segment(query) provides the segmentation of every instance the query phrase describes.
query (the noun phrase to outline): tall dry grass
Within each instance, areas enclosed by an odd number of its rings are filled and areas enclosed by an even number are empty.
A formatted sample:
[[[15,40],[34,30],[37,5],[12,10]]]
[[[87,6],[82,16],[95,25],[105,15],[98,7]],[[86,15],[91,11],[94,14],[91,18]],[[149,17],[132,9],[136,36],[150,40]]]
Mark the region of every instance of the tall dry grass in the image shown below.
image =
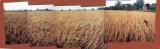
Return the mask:
[[[155,18],[156,14],[151,12],[134,11],[119,11],[110,10],[106,11],[106,16],[104,17],[105,19],[105,32],[106,32],[108,37],[105,39],[109,42],[122,42],[137,41],[152,41],[154,40],[155,28],[154,30],[155,26]]]
[[[84,48],[87,49],[100,49],[105,48],[105,43],[103,39],[104,39],[105,35],[103,31],[104,31],[104,21],[103,17],[104,15],[104,11],[72,11],[53,11],[47,12],[49,11],[44,11],[42,12],[28,12],[27,17],[27,24],[28,30],[31,34],[35,42],[32,43],[36,43],[32,45],[35,46],[41,46],[48,45],[52,44],[57,46],[60,47],[67,47],[74,48],[79,46]],[[37,43],[37,41],[44,41],[44,43],[42,42]],[[48,43],[49,42],[51,43]]]
[[[27,12],[4,12],[4,17],[5,31],[6,39],[6,43],[11,44],[22,43],[26,43],[28,39],[29,41],[30,37],[27,35],[30,34],[26,31],[27,17]]]
[[[27,13],[21,12],[6,12],[5,15],[5,28],[6,34],[8,37],[12,37],[10,36],[12,32],[17,34],[21,33],[20,36],[13,35],[15,36],[13,37],[18,39],[15,40],[19,39],[28,43],[32,46],[49,46],[54,45],[58,47],[62,47],[71,48],[80,47],[83,49],[105,49],[107,42],[120,42],[137,41],[141,40],[142,41],[153,41],[154,39],[154,31],[155,13],[134,11],[114,11],[106,10],[108,11],[100,10],[90,10],[85,11],[28,11]],[[9,42],[13,42],[14,43],[16,41],[13,41],[8,38],[6,38]],[[20,27],[12,27],[14,26],[22,26]],[[8,31],[13,30],[15,31],[10,32]],[[16,32],[20,30],[23,32]],[[15,21],[14,23],[10,23],[13,21]],[[20,19],[15,19],[15,18],[19,18]],[[20,23],[15,23],[15,22],[19,22]],[[22,37],[23,38],[18,38],[20,37]],[[23,43],[25,42],[20,42]]]

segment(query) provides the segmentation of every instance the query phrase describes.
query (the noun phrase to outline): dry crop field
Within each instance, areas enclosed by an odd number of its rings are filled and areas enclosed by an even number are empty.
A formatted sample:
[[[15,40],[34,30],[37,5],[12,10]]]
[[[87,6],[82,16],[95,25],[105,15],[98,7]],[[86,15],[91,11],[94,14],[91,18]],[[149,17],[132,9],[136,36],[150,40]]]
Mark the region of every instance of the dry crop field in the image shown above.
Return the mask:
[[[132,11],[126,11],[102,10],[89,10],[85,11],[38,11],[18,12],[5,12],[4,14],[6,37],[7,44],[27,43],[31,45],[32,46],[49,46],[51,45],[59,47],[67,47],[71,48],[80,47],[83,49],[105,49],[106,47],[107,42],[120,42],[139,41],[152,41],[154,40],[154,36],[155,30],[154,32],[155,13],[148,12]]]
[[[108,10],[107,12],[106,10],[105,21],[105,32],[107,32],[107,35],[105,36],[109,36],[105,39],[107,39],[107,41],[111,42],[115,41],[113,42],[122,42],[137,41],[152,41],[154,40],[155,28],[155,18],[156,14],[151,12],[135,11],[120,11],[112,10]]]

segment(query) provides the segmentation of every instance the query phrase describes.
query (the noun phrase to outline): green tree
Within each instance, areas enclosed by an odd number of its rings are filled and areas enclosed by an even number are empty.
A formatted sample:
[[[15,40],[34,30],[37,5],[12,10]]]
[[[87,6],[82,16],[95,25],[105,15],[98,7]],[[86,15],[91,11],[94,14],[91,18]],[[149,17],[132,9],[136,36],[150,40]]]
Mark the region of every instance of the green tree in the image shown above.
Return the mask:
[[[142,9],[144,5],[144,0],[137,0],[136,3],[133,4],[135,5],[137,10]]]
[[[134,5],[130,4],[126,4],[126,10],[135,10],[136,9]]]
[[[151,4],[151,5],[149,9],[150,10],[156,12],[156,4],[155,3]]]
[[[117,0],[117,4],[116,2],[114,9],[117,10],[122,10],[123,8],[121,6],[122,4],[120,0]]]

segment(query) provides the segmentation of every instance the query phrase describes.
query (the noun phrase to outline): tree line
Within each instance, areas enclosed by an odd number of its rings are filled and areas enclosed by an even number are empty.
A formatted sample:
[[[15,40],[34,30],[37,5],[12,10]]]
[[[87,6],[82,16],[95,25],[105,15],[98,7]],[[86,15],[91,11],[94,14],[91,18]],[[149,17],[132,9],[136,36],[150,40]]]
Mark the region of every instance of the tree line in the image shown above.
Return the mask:
[[[121,4],[123,3],[119,0],[118,0],[114,6],[106,7],[101,7],[97,9],[102,10],[143,10],[143,7],[147,5],[148,7],[147,11],[148,10],[156,11],[156,3],[150,4],[149,3],[145,4],[144,1],[145,0],[138,0],[133,4]]]

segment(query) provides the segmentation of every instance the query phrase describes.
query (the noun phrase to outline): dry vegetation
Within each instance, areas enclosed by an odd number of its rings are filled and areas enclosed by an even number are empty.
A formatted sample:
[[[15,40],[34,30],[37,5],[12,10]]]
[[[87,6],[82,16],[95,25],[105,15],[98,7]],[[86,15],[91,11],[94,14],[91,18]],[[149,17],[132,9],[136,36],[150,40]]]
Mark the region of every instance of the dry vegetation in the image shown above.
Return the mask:
[[[154,39],[154,27],[155,17],[155,13],[145,12],[129,11],[131,12],[121,11],[110,11],[96,10],[93,10],[89,11],[30,11],[26,13],[27,12],[5,12],[5,29],[7,38],[6,38],[8,43],[28,43],[32,46],[45,46],[54,45],[58,47],[71,47],[69,48],[79,47],[79,46],[83,49],[103,49],[107,46],[104,45],[108,42],[119,42],[138,41],[138,40],[145,41],[153,41]]]
[[[23,43],[27,42],[27,40],[31,37],[28,37],[28,34],[26,30],[27,18],[26,20],[27,16],[26,18],[27,12],[5,12],[4,15],[5,30],[6,38],[6,40],[7,38],[6,43],[12,44],[13,43]]]
[[[154,40],[155,28],[154,30],[155,24],[155,18],[156,14],[151,12],[134,11],[127,11],[129,12],[124,11],[120,11],[108,10],[107,12],[106,10],[105,23],[105,32],[107,33],[106,37],[107,36],[106,40],[109,42],[123,42],[138,41],[152,41]]]

